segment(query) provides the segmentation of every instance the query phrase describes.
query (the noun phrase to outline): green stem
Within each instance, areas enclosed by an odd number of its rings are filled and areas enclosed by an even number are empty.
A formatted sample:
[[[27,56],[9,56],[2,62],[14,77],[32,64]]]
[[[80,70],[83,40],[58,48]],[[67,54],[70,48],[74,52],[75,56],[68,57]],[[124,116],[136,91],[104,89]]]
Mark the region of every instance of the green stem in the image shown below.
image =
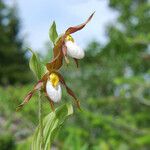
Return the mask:
[[[44,144],[43,131],[43,111],[42,98],[42,94],[40,90],[39,92],[39,126],[40,134],[41,146],[41,150],[44,150]]]

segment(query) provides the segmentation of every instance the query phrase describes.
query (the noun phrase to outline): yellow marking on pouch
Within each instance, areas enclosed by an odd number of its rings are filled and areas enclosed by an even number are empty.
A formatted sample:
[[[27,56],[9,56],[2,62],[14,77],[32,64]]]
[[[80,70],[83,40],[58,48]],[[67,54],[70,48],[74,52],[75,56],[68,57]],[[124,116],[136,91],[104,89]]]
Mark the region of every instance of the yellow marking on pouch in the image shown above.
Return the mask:
[[[51,73],[49,79],[50,77],[50,81],[55,88],[57,86],[59,82],[59,78],[57,74],[53,73]]]

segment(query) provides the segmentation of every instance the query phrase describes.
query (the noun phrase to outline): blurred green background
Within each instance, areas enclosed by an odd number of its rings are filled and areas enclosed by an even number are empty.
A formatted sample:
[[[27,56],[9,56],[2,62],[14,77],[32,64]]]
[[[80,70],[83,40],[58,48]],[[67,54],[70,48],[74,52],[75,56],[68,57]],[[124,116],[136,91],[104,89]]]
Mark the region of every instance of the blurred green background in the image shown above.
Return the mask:
[[[85,47],[86,57],[80,61],[80,68],[77,69],[71,60],[70,65],[63,68],[62,72],[68,84],[75,92],[81,101],[83,112],[78,112],[74,106],[75,114],[67,120],[62,128],[53,145],[53,149],[64,150],[150,150],[150,0],[109,0],[109,7],[118,12],[117,23],[107,25],[106,33],[108,40],[106,44],[102,44],[96,41],[92,41]],[[1,0],[0,1],[0,150],[25,150],[30,149],[30,139],[38,122],[38,106],[37,95],[34,96],[28,105],[20,112],[15,112],[16,107],[22,100],[25,94],[31,89],[35,82],[34,77],[29,69],[28,63],[29,55],[24,46],[24,39],[19,37],[20,27],[20,23],[17,12],[15,7],[9,7]],[[40,56],[44,63],[51,58],[52,50],[51,46],[47,46],[47,54]],[[61,104],[72,100],[64,90]],[[44,111],[45,115],[51,111],[49,104],[45,99],[44,104]]]

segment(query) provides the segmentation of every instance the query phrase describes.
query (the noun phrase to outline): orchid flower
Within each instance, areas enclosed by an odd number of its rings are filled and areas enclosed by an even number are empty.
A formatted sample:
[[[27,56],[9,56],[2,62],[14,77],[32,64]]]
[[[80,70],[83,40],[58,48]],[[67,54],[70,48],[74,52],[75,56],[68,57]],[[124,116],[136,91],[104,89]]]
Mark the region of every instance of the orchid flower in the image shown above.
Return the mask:
[[[71,34],[80,30],[90,21],[94,14],[94,12],[87,20],[87,21],[80,25],[68,28],[63,35],[59,37],[54,46],[53,50],[54,56],[51,62],[47,63],[46,65],[47,71],[37,83],[33,88],[25,97],[23,102],[18,106],[17,110],[21,109],[26,103],[28,103],[31,98],[34,94],[35,92],[39,91],[43,91],[45,94],[50,103],[50,105],[53,111],[54,111],[54,103],[57,103],[61,101],[62,94],[61,85],[63,85],[66,89],[67,93],[71,96],[72,96],[78,108],[80,109],[80,103],[79,101],[72,90],[67,86],[63,77],[58,71],[62,66],[63,62],[63,58],[65,58],[65,59],[68,64],[68,60],[67,55],[73,58],[75,61],[78,68],[78,59],[82,59],[84,56],[84,52],[75,42]]]
[[[38,90],[44,91],[45,95],[49,101],[50,103],[50,105],[53,111],[55,110],[54,105],[54,103],[58,103],[61,99],[62,94],[61,85],[63,85],[65,87],[68,94],[73,97],[76,104],[79,109],[80,109],[80,103],[79,101],[72,90],[68,87],[63,77],[60,73],[56,71],[51,71],[53,72],[49,72],[44,75],[41,80],[39,80],[37,84],[34,86],[33,90],[30,91],[25,97],[23,102],[17,107],[17,111],[21,109],[25,104],[29,102],[29,101],[36,91],[40,91]]]
[[[54,58],[53,58],[52,62],[46,64],[47,70],[55,69],[57,70],[62,67],[63,61],[63,56],[65,59],[66,63],[69,63],[69,61],[67,57],[67,55],[73,58],[78,68],[78,59],[82,59],[84,57],[84,53],[83,49],[80,48],[76,43],[71,35],[72,34],[84,28],[86,25],[92,18],[95,12],[91,14],[91,15],[85,22],[81,24],[76,26],[70,27],[65,31],[65,33],[60,36],[57,40],[54,46],[53,50],[54,54]]]

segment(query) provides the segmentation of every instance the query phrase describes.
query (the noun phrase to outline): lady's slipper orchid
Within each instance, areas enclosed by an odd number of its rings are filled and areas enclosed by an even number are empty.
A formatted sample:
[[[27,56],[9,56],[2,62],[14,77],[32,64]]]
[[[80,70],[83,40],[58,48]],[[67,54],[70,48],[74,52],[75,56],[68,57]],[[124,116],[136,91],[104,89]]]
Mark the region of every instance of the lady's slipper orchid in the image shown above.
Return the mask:
[[[60,101],[61,99],[62,92],[61,94],[61,88],[60,84],[61,84],[65,87],[68,94],[73,97],[78,108],[80,109],[80,103],[79,101],[72,90],[67,86],[64,79],[62,75],[56,71],[51,71],[53,72],[49,72],[44,75],[40,81],[38,81],[38,83],[34,86],[33,90],[28,93],[24,99],[24,101],[18,106],[17,111],[21,109],[26,103],[28,103],[31,98],[35,92],[41,90],[41,91],[43,90],[50,103],[52,109],[54,112],[54,103],[56,103]]]
[[[74,58],[75,62],[77,65],[78,68],[78,59],[80,59],[84,57],[84,52],[81,48],[80,49],[77,45],[74,41],[74,40],[71,36],[71,34],[76,32],[80,30],[85,27],[87,23],[91,20],[95,12],[87,19],[87,21],[82,24],[72,27],[70,27],[66,30],[64,34],[60,36],[58,40],[57,40],[55,45],[54,46],[53,50],[54,54],[54,58],[53,58],[52,62],[46,64],[47,70],[49,70],[49,71],[53,69],[57,69],[56,70],[60,69],[63,63],[63,56],[65,59],[67,64],[68,62],[69,64],[69,61],[67,57],[67,55],[72,56],[70,57]]]

